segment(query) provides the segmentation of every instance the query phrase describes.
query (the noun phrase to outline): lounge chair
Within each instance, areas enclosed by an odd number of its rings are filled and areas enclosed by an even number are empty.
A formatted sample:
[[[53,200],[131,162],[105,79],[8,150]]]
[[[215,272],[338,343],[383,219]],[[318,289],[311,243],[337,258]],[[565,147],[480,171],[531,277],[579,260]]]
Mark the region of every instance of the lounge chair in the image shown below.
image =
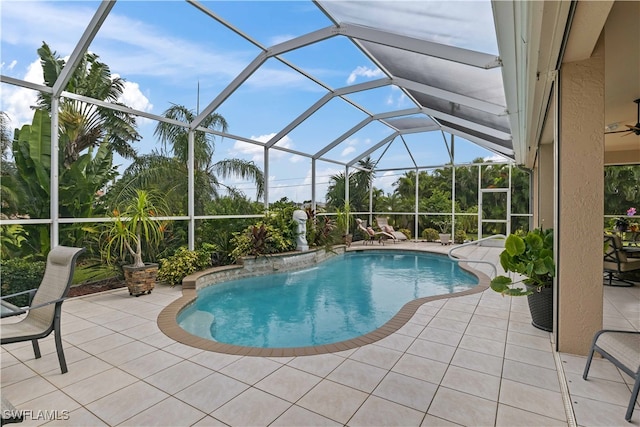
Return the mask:
[[[597,352],[635,380],[630,399],[625,416],[625,421],[631,421],[632,416],[635,404],[637,400],[640,388],[640,331],[601,330],[595,334],[582,378],[586,381],[594,353]]]
[[[73,247],[57,246],[49,252],[43,278],[39,288],[1,297],[3,299],[28,293],[30,297],[29,306],[20,308],[3,302],[2,318],[23,314],[27,313],[23,319],[15,323],[2,323],[0,331],[1,345],[17,342],[31,341],[36,359],[41,357],[38,340],[47,337],[53,330],[55,334],[55,340],[58,357],[62,373],[66,373],[67,369],[60,332],[61,306],[66,297],[72,281],[76,261],[78,257],[86,249]]]
[[[640,270],[640,258],[629,258],[623,249],[622,242],[619,236],[611,234],[604,234],[604,256],[603,261],[604,271],[609,281],[604,284],[611,286],[620,286],[629,287],[634,285],[634,283],[620,278],[621,273]],[[617,281],[614,285],[614,280]],[[616,276],[615,280],[613,276]]]
[[[376,221],[381,230],[393,236],[394,242],[407,240],[406,234],[394,230],[392,226],[389,225],[386,217],[376,217]]]
[[[385,239],[394,239],[393,235],[382,231],[378,232],[374,231],[371,227],[366,227],[366,221],[356,218],[357,227],[365,236],[364,244],[371,243],[377,239],[379,243],[384,244]]]

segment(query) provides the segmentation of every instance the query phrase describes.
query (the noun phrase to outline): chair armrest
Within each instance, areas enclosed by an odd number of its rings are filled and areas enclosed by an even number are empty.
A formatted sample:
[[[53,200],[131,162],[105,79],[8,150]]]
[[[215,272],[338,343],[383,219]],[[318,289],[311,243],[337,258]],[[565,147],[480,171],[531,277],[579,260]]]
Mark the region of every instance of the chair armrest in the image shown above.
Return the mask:
[[[8,313],[3,313],[0,318],[10,317],[26,313],[31,310],[44,307],[53,304],[61,303],[68,298],[64,297],[58,299],[46,302],[42,304],[39,304],[35,306],[31,306],[20,308],[16,311]],[[5,306],[8,303],[4,303]]]
[[[37,291],[37,287],[33,289],[24,291],[8,295],[2,295],[0,298],[3,300],[7,298],[8,298],[21,295],[28,293],[36,294],[34,293]]]

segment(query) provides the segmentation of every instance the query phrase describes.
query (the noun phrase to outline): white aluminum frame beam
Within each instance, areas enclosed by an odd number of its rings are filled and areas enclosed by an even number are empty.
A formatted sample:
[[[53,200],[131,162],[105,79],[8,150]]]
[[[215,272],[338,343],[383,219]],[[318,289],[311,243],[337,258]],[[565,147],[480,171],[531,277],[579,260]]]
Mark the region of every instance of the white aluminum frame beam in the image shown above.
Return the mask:
[[[116,0],[103,0],[98,7],[90,22],[75,47],[53,86],[53,96],[59,96],[64,89],[71,78],[74,71],[79,63],[83,58],[89,46],[116,2]]]
[[[323,96],[304,112],[294,119],[291,123],[286,126],[266,143],[267,147],[272,147],[281,139],[289,133],[312,115],[324,105],[334,98],[351,93],[363,91],[385,86],[392,84],[389,78],[383,78],[341,88],[331,91]]]
[[[200,125],[203,120],[212,113],[256,71],[265,61],[271,57],[329,38],[336,36],[335,28],[331,26],[295,38],[273,46],[262,52],[241,72],[236,77],[194,120],[191,127],[194,128]]]
[[[428,85],[403,78],[392,77],[393,84],[403,88],[439,98],[458,104],[464,105],[482,111],[499,116],[508,114],[505,106],[481,100],[453,92],[441,89]]]
[[[453,135],[457,135],[486,149],[495,153],[512,158],[514,157],[514,150],[496,144],[469,134],[464,132],[457,129],[447,127],[443,125],[442,129],[449,133]]]
[[[397,129],[388,123],[383,121],[384,119],[401,116],[415,114],[420,112],[420,108],[409,109],[387,112],[374,115],[365,119],[336,139],[322,149],[315,153],[312,157],[315,158],[319,158],[348,138],[350,136],[370,123],[377,120],[397,132]]]
[[[338,27],[339,34],[352,38],[366,41],[399,49],[439,58],[484,69],[489,69],[499,67],[502,65],[501,59],[493,55],[467,49],[450,46],[415,38],[401,35],[377,29],[349,23],[349,24],[342,23]]]

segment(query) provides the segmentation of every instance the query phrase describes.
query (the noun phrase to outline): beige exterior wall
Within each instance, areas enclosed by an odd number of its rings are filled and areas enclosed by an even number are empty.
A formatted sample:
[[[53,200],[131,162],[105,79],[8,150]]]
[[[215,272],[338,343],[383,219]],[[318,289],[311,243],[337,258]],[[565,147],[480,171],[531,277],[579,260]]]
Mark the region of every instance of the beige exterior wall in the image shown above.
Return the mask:
[[[538,202],[538,217],[535,221],[536,226],[545,228],[555,228],[554,225],[554,144],[542,144],[539,148],[539,163],[538,167],[539,173],[538,184],[539,188],[539,192],[537,196]]]
[[[558,241],[558,295],[557,303],[558,322],[557,335],[558,351],[586,355],[595,332],[602,328],[603,304],[602,243],[603,194],[604,138],[604,44],[600,41],[590,59],[563,64],[560,77],[560,104],[558,202],[558,225],[556,229]]]

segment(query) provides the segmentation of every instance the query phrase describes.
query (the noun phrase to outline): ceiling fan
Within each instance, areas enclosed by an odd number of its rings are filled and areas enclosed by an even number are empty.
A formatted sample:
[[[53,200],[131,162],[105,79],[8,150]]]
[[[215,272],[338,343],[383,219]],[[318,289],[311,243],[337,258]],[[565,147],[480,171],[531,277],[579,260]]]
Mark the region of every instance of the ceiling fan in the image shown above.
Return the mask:
[[[628,134],[623,136],[626,136],[631,134],[640,135],[640,98],[633,101],[638,105],[637,122],[635,125],[624,125],[629,129],[625,130],[614,130],[606,132],[604,134],[622,133],[626,133]],[[617,124],[613,125],[605,127],[608,129],[614,128],[613,129],[617,128]]]

